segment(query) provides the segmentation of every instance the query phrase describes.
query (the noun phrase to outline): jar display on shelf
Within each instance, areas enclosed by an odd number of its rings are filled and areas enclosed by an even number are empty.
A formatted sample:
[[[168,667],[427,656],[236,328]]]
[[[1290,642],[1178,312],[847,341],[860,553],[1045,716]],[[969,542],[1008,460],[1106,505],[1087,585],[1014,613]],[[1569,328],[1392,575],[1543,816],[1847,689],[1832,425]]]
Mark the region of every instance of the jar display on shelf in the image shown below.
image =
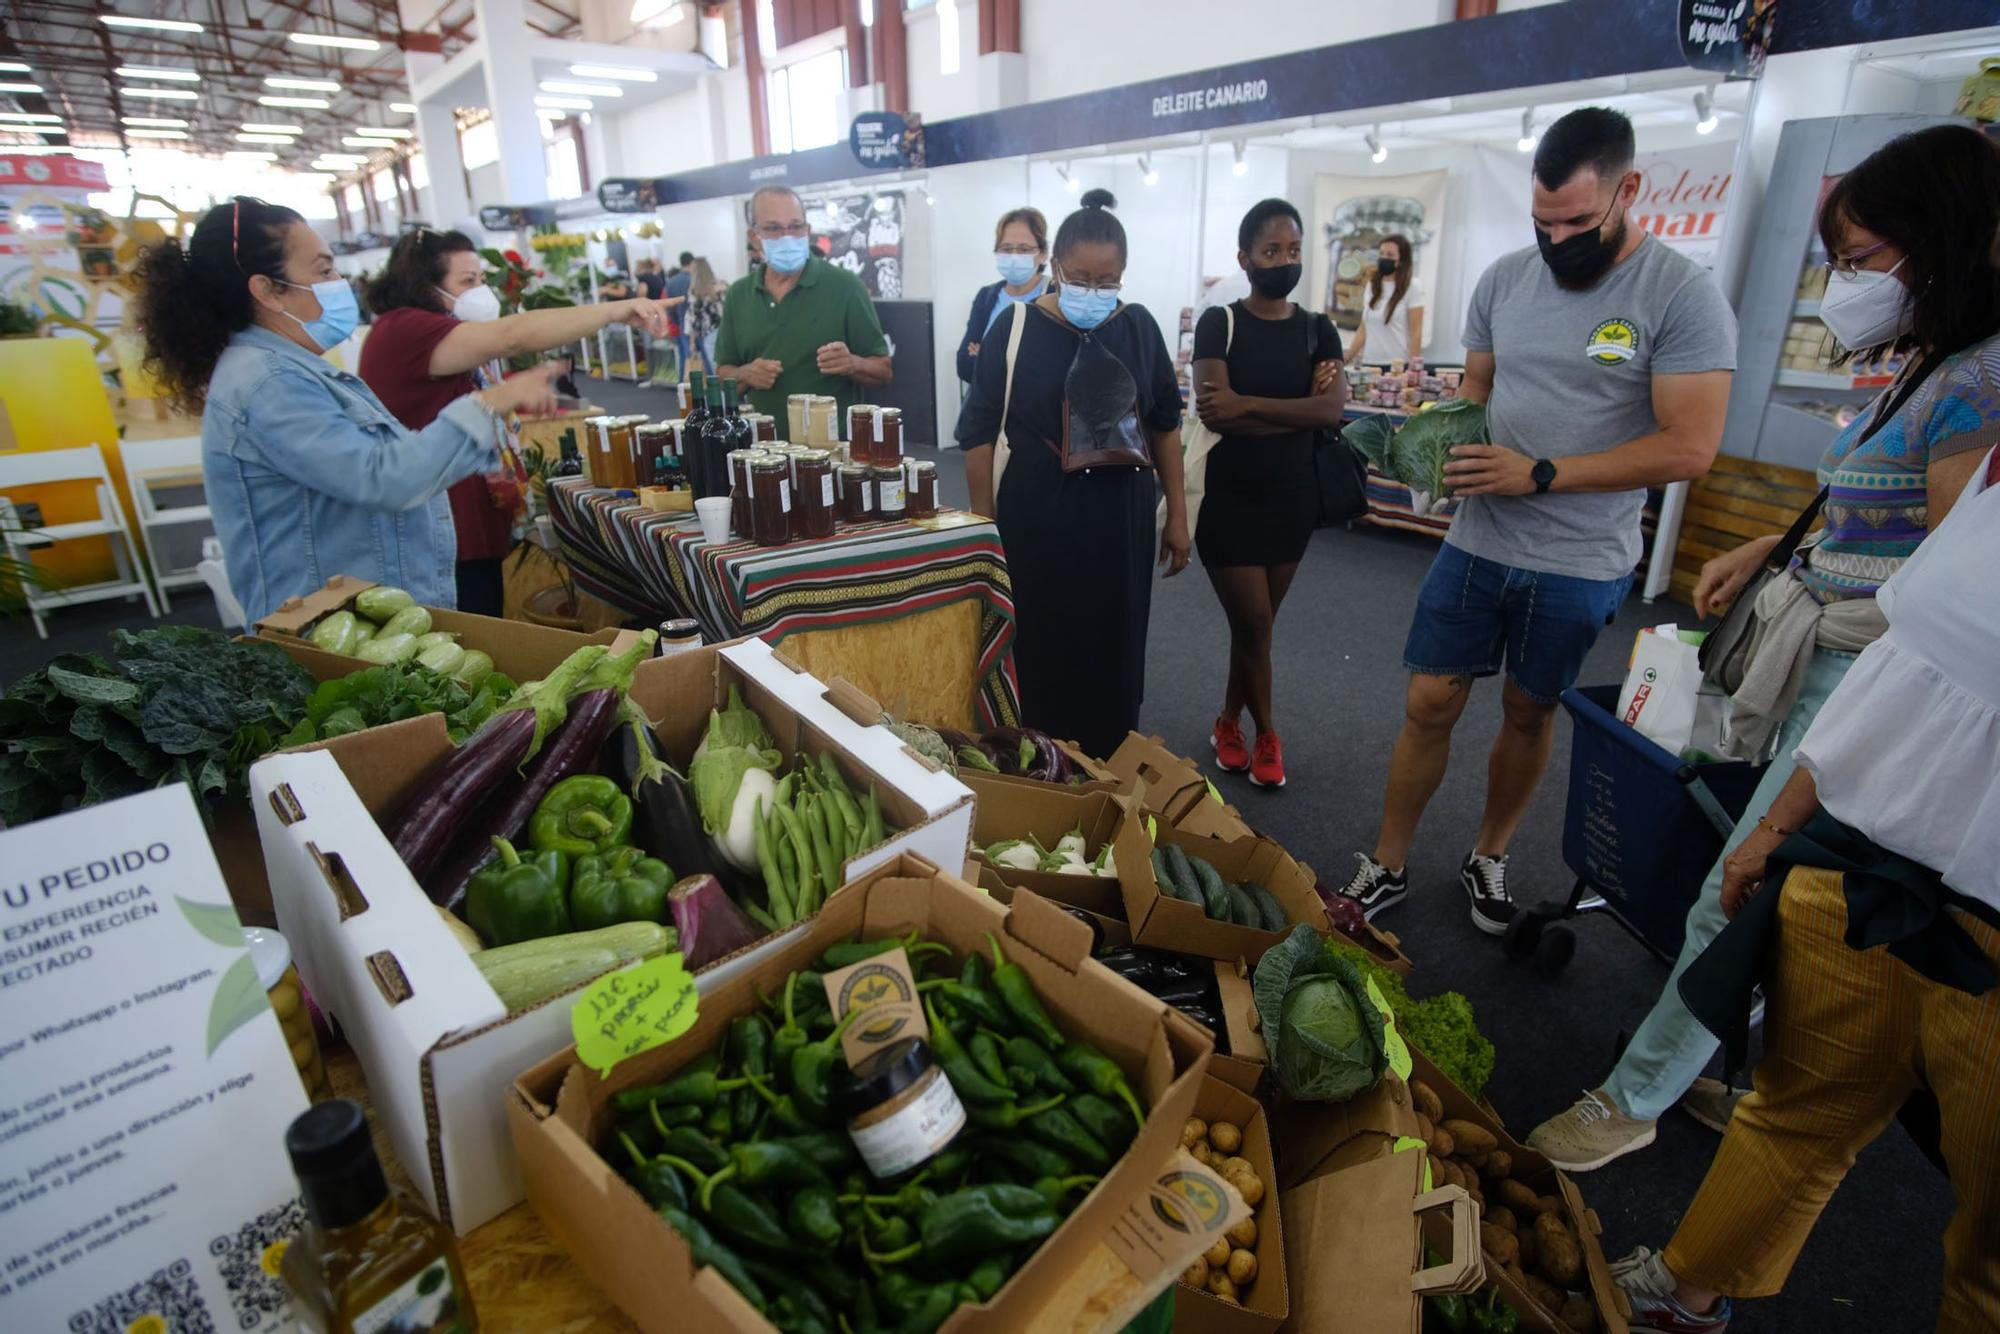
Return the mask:
[[[937,464],[927,460],[910,460],[905,463],[906,517],[913,519],[934,518],[938,511],[937,486]]]
[[[876,435],[871,460],[876,466],[899,465],[903,457],[902,430],[902,415],[900,409],[886,407],[879,410],[876,417]]]
[[[772,415],[761,413],[745,414],[754,426],[754,438],[761,443],[772,443],[778,440],[776,420]]]
[[[752,449],[738,449],[729,452],[726,457],[730,487],[729,494],[731,502],[731,530],[738,536],[748,536],[752,529],[751,508],[753,491],[752,468],[755,462],[767,456],[763,451]]]
[[[846,424],[851,457],[856,461],[873,464],[876,433],[877,406],[868,404],[858,404],[848,408]]]
[[[794,443],[803,443],[822,448],[829,447],[838,437],[838,411],[837,400],[831,396],[814,396],[811,401],[804,441],[794,437]]]
[[[876,503],[876,518],[882,521],[900,521],[905,518],[906,507],[904,474],[900,466],[878,466],[871,468]]]
[[[643,452],[644,447],[638,435],[639,429],[652,423],[650,416],[643,414],[626,414],[617,419],[626,429],[624,440],[630,466],[631,481],[627,485],[631,489],[650,484],[651,464]]]
[[[874,522],[872,467],[859,463],[849,463],[837,467],[837,499],[839,520],[848,523]]]
[[[787,420],[788,432],[786,438],[791,441],[802,442],[807,439],[809,407],[814,396],[807,394],[792,394],[787,397]]]
[[[621,429],[621,418],[609,414],[585,418],[586,442],[584,461],[586,474],[593,486],[613,489],[631,484],[629,478],[621,480],[620,466],[628,456],[628,451],[618,433]]]
[[[791,498],[788,458],[766,453],[750,462],[749,492],[751,525],[750,537],[758,546],[784,545],[791,540],[790,526]]]
[[[671,477],[678,461],[678,437],[671,422],[658,422],[634,427],[635,445],[641,466],[639,484],[645,486],[665,487],[671,485]]]
[[[835,490],[831,454],[825,449],[806,449],[793,455],[794,536],[803,539],[820,539],[831,537],[835,530]]]

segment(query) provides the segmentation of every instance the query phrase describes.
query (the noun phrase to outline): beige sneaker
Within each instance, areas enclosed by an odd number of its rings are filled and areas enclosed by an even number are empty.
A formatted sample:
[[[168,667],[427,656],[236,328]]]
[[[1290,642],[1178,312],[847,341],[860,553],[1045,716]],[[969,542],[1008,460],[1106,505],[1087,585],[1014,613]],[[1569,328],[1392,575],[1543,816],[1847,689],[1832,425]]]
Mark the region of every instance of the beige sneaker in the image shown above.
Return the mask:
[[[1736,1105],[1749,1090],[1731,1087],[1718,1080],[1704,1076],[1696,1079],[1678,1105],[1695,1121],[1718,1134],[1725,1133]]]
[[[1656,1138],[1656,1122],[1634,1120],[1619,1113],[1600,1089],[1586,1092],[1570,1109],[1542,1123],[1527,1137],[1527,1143],[1561,1169],[1577,1173],[1596,1169],[1622,1156],[1650,1145]]]

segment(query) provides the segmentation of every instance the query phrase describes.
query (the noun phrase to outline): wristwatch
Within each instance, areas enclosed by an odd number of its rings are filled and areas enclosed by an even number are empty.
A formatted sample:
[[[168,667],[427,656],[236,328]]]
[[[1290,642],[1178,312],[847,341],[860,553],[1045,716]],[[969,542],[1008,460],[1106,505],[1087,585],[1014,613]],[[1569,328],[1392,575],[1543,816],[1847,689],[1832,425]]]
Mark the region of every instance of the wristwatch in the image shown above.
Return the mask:
[[[1547,494],[1556,476],[1556,465],[1550,460],[1545,458],[1535,461],[1531,472],[1536,494]]]

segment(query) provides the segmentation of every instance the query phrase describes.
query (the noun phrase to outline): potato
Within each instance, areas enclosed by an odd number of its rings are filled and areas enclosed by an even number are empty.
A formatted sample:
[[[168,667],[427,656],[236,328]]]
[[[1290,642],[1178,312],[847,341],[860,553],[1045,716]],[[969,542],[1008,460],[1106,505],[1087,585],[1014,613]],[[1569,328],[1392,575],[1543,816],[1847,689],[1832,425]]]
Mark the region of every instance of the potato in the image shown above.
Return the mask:
[[[1254,1208],[1264,1198],[1265,1186],[1262,1180],[1255,1173],[1246,1170],[1224,1178],[1235,1187],[1246,1203]]]
[[[1503,1264],[1518,1262],[1519,1248],[1515,1234],[1488,1222],[1482,1222],[1479,1228],[1482,1249]]]
[[[1527,1276],[1517,1263],[1510,1263],[1503,1266],[1504,1271],[1510,1276],[1517,1286],[1525,1287]]]
[[[1527,1221],[1542,1212],[1537,1195],[1523,1183],[1510,1179],[1504,1179],[1496,1182],[1496,1194],[1499,1202],[1511,1208],[1521,1220]]]
[[[1213,1166],[1214,1154],[1205,1141],[1201,1141],[1191,1146],[1188,1151],[1196,1160],[1206,1166]]]
[[[1476,1179],[1469,1171],[1466,1175],[1466,1190],[1483,1217],[1487,1203],[1484,1193],[1476,1183]]]
[[[1208,1137],[1210,1145],[1216,1150],[1225,1155],[1237,1154],[1242,1145],[1242,1133],[1240,1128],[1232,1124],[1218,1122],[1209,1127]]]
[[[1537,1304],[1552,1314],[1558,1312],[1567,1299],[1566,1294],[1538,1275],[1530,1273],[1527,1277],[1526,1288]]]
[[[1558,1214],[1551,1212],[1540,1215],[1536,1220],[1534,1228],[1539,1265],[1544,1275],[1557,1285],[1567,1289],[1577,1284],[1581,1278],[1583,1269],[1582,1247]]]
[[[1206,1139],[1208,1132],[1207,1122],[1197,1117],[1190,1117],[1184,1124],[1180,1141],[1182,1147],[1192,1149]]]
[[[1198,1257],[1181,1275],[1180,1282],[1200,1289],[1205,1286],[1210,1270],[1206,1256]]]
[[[1249,1160],[1239,1156],[1230,1156],[1217,1165],[1218,1172],[1227,1177],[1239,1170],[1254,1173],[1254,1169]]]
[[[1444,1108],[1439,1095],[1421,1080],[1411,1080],[1409,1086],[1413,1101],[1418,1111],[1434,1123],[1444,1119]]]
[[[1424,1139],[1428,1144],[1435,1131],[1435,1123],[1421,1112],[1416,1112],[1416,1120],[1419,1133],[1417,1138]]]
[[[1256,1256],[1248,1250],[1236,1249],[1231,1253],[1227,1266],[1227,1275],[1239,1288],[1250,1283],[1255,1277],[1258,1269]]]
[[[1451,1184],[1444,1161],[1435,1154],[1428,1154],[1427,1158],[1430,1169],[1433,1187],[1438,1188]]]
[[[1226,1237],[1217,1239],[1202,1256],[1212,1270],[1220,1271],[1225,1267],[1232,1249]]]
[[[1238,1299],[1238,1292],[1235,1283],[1228,1277],[1227,1273],[1220,1270],[1212,1270],[1207,1280],[1207,1290],[1216,1296],[1235,1303]]]
[[[1563,1300],[1557,1312],[1562,1321],[1578,1334],[1595,1334],[1599,1327],[1598,1313],[1587,1297],[1574,1295]]]
[[[1560,1201],[1555,1195],[1538,1195],[1536,1199],[1537,1213],[1547,1214],[1551,1213],[1561,1216],[1562,1206]]]
[[[1255,1247],[1258,1235],[1258,1229],[1255,1217],[1250,1215],[1230,1229],[1225,1234],[1234,1246],[1247,1249]]]
[[[1497,1151],[1499,1144],[1495,1136],[1484,1128],[1470,1121],[1461,1119],[1449,1119],[1442,1121],[1439,1128],[1450,1135],[1463,1151],[1472,1154],[1482,1154]]]
[[[1456,1153],[1457,1143],[1453,1135],[1441,1126],[1435,1126],[1426,1140],[1431,1151],[1440,1157],[1449,1158]]]
[[[1539,1271],[1539,1250],[1531,1218],[1525,1226],[1517,1226],[1516,1233],[1519,1249],[1519,1263],[1527,1270]]]
[[[1508,1179],[1512,1174],[1512,1161],[1510,1153],[1503,1150],[1497,1150],[1485,1156],[1480,1165],[1480,1174],[1489,1181],[1496,1182]]]
[[[1511,1209],[1503,1205],[1498,1205],[1487,1208],[1484,1220],[1511,1233],[1518,1232],[1517,1217]]]

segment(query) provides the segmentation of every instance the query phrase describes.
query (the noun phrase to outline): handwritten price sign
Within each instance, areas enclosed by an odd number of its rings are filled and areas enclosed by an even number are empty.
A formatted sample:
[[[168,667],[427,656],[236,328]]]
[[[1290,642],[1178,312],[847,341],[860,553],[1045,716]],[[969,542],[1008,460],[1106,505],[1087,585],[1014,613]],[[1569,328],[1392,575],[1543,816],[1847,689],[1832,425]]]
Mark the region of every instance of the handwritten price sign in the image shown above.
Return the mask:
[[[572,1029],[579,1059],[603,1077],[620,1062],[670,1041],[688,1031],[696,1021],[698,1009],[694,977],[685,969],[683,954],[674,952],[651,958],[636,967],[606,975],[585,989],[572,1009]]]

